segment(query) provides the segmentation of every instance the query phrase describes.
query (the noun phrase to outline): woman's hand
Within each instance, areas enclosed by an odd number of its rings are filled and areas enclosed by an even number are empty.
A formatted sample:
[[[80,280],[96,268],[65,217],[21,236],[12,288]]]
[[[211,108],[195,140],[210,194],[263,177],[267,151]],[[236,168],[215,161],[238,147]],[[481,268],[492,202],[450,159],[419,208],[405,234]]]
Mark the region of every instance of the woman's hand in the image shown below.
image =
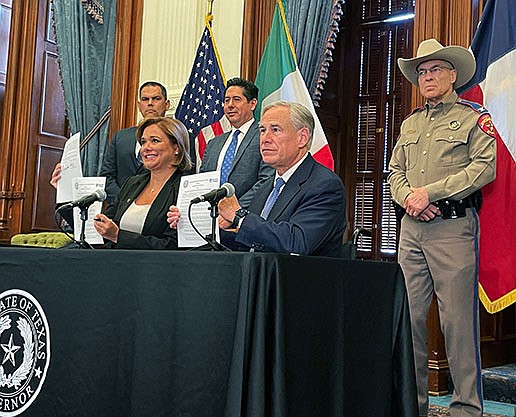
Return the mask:
[[[178,207],[172,205],[172,206],[169,207],[169,211],[167,213],[167,221],[169,224],[170,228],[175,229],[177,229],[177,225],[179,220],[181,216]]]
[[[117,243],[119,231],[119,227],[110,219],[103,214],[99,214],[94,217],[94,226],[97,232],[105,239],[114,242],[112,243]]]
[[[61,164],[59,163],[58,162],[55,166],[50,180],[50,184],[56,189],[57,189],[57,184],[58,182],[61,178]]]

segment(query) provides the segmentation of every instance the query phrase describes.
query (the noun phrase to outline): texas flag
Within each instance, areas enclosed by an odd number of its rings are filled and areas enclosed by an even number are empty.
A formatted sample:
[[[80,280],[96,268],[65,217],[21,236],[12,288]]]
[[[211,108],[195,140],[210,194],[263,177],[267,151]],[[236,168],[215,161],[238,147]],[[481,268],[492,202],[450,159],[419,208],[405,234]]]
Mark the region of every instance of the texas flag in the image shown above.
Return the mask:
[[[495,181],[482,189],[484,202],[479,214],[481,227],[479,275],[480,285],[480,298],[488,312],[496,313],[516,301],[516,8],[514,0],[488,0],[479,26],[474,37],[471,47],[477,62],[476,72],[473,78],[462,90],[461,97],[483,104],[490,112],[497,131],[497,173]]]
[[[310,151],[316,161],[333,170],[334,162],[327,140],[317,115],[310,95],[297,65],[294,48],[287,25],[283,0],[277,0],[272,25],[256,77],[255,83],[259,89],[258,104],[255,111],[256,119],[260,118],[261,109],[274,101],[283,100],[295,102],[305,105],[311,112],[315,121],[314,137]]]

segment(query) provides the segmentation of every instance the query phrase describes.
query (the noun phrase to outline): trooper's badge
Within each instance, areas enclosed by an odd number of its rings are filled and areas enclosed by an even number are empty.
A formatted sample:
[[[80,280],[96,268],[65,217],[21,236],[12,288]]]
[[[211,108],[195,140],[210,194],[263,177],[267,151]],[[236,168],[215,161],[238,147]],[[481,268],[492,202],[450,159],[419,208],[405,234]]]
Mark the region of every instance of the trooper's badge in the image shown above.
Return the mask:
[[[50,337],[48,323],[44,312],[39,303],[32,295],[25,291],[17,289],[11,289],[0,294],[0,416],[9,417],[19,415],[29,408],[39,393],[44,382],[50,361]]]
[[[452,120],[454,121],[450,121],[449,126],[450,129],[455,131],[459,129],[461,125],[460,121],[456,120]]]

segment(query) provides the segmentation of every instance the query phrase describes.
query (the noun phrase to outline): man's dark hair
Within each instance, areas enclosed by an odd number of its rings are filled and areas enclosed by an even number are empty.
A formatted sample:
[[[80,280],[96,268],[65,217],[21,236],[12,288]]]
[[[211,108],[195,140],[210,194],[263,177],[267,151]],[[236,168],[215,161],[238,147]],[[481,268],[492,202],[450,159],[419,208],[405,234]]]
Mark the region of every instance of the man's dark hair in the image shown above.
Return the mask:
[[[167,91],[165,87],[160,83],[155,81],[146,81],[140,86],[139,91],[139,97],[141,100],[141,95],[143,88],[148,87],[159,87],[161,90],[161,92],[165,101],[168,100]]]
[[[227,80],[226,90],[232,86],[237,86],[243,88],[243,93],[247,100],[248,101],[258,98],[258,88],[253,82],[237,77]]]

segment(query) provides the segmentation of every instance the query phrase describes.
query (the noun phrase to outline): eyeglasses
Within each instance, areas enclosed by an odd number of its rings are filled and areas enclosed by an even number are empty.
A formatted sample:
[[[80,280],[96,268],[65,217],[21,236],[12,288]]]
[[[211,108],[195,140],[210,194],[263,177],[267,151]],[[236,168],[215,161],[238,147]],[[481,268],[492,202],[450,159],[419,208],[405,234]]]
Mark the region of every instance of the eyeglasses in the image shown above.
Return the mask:
[[[426,75],[428,71],[429,72],[435,75],[439,75],[442,71],[443,69],[452,70],[455,68],[449,68],[449,67],[437,65],[427,69],[426,68],[422,68],[415,71],[415,72],[418,77],[422,77]]]

